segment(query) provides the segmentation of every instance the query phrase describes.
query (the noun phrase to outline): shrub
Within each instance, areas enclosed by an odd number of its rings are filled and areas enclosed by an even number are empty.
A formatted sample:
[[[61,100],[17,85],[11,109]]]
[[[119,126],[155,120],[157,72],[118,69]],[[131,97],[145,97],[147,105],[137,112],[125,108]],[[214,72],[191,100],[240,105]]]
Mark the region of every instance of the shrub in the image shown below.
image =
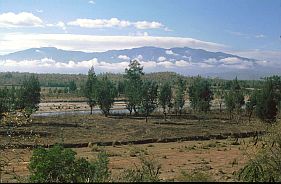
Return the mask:
[[[151,159],[146,159],[144,156],[140,157],[141,162],[141,166],[142,167],[138,168],[137,165],[135,169],[126,169],[122,175],[121,180],[125,182],[159,182],[160,180],[159,176],[161,167],[155,160]]]
[[[182,171],[180,176],[179,176],[178,180],[182,182],[211,182],[214,180],[206,173],[205,173],[197,171],[193,171],[189,173],[184,171]]]
[[[40,148],[34,150],[30,163],[28,167],[31,173],[30,180],[32,182],[58,182],[62,183],[67,182],[103,182],[108,180],[110,173],[108,169],[108,160],[107,156],[105,152],[100,153],[97,160],[92,163],[89,162],[84,158],[76,160],[75,158],[76,152],[70,149],[66,149],[59,145],[57,145],[52,148],[48,149]]]
[[[250,160],[237,174],[238,178],[238,180],[242,181],[255,182],[280,182],[281,180],[281,174],[280,176],[281,170],[281,135],[280,131],[281,127],[280,123],[272,127],[273,132],[267,136],[267,141],[266,139],[262,149],[255,158],[251,159]]]

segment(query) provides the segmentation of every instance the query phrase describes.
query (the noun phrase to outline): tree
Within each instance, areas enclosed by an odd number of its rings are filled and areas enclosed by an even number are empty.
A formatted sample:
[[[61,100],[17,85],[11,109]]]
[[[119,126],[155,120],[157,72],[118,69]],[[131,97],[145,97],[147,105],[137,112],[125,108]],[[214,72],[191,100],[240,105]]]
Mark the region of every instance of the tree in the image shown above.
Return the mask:
[[[135,113],[137,113],[137,109],[141,102],[142,97],[141,99],[142,91],[141,89],[142,85],[142,81],[141,76],[144,75],[143,70],[143,68],[137,60],[132,60],[131,62],[130,60],[129,68],[126,68],[124,77],[125,79],[125,95],[127,99],[127,108],[130,112],[130,115],[133,109]]]
[[[224,99],[225,91],[220,84],[218,87],[217,85],[217,88],[214,94],[215,97],[214,98],[218,100],[219,106],[219,110],[221,114],[222,110],[222,106]]]
[[[166,121],[166,117],[167,111],[166,113],[166,108],[170,106],[172,98],[172,90],[170,85],[168,84],[170,83],[166,83],[162,86],[161,86],[159,94],[159,100],[160,104],[163,109],[163,112],[165,121]]]
[[[104,182],[108,181],[110,174],[108,167],[108,158],[105,152],[99,153],[98,158],[95,162],[91,163],[83,158],[76,160],[75,158],[76,152],[70,149],[66,149],[59,145],[55,145],[54,147],[49,149],[39,148],[34,150],[28,167],[31,174],[30,179],[31,182],[42,183],[73,183],[96,182]]]
[[[210,103],[213,98],[213,94],[211,90],[211,86],[209,82],[206,80],[204,80],[199,77],[200,78],[197,78],[189,88],[189,96],[192,108],[200,112],[201,111],[208,112],[206,111],[210,110],[211,105]]]
[[[271,123],[272,122],[276,121],[277,111],[278,113],[278,109],[277,107],[280,101],[281,97],[280,93],[281,89],[281,78],[276,76],[266,78],[266,81],[261,91],[258,92],[257,97],[256,108],[255,110],[256,114],[262,121]]]
[[[73,81],[75,80],[73,80],[69,82],[69,92],[72,93],[76,91],[77,90],[77,86],[75,82]]]
[[[147,123],[149,114],[150,114],[156,109],[157,105],[157,95],[158,85],[154,82],[149,81],[145,81],[142,88],[142,95],[141,106],[145,113],[146,121]]]
[[[40,84],[38,78],[33,75],[32,74],[29,78],[24,80],[23,83],[22,88],[21,86],[18,96],[19,94],[19,100],[17,106],[18,104],[18,109],[25,109],[26,113],[27,111],[29,116],[35,111],[38,110],[40,101],[40,90],[41,92]]]
[[[252,115],[254,111],[255,107],[257,103],[257,99],[258,91],[256,90],[251,93],[253,94],[251,94],[248,102],[246,102],[246,112],[248,115],[248,119],[249,123],[250,123]]]
[[[106,77],[104,77],[99,83],[99,85],[97,99],[98,104],[104,115],[107,116],[109,115],[110,108],[111,108],[114,102],[114,99],[117,95],[117,90],[114,84]]]
[[[225,96],[225,101],[226,107],[228,110],[230,115],[230,119],[232,119],[232,115],[233,111],[236,112],[237,122],[239,122],[241,113],[242,106],[245,104],[243,92],[236,77],[232,82],[230,91],[227,92]]]
[[[4,115],[4,113],[9,111],[8,100],[8,96],[7,91],[8,93],[7,89],[0,89],[0,121]]]
[[[65,94],[69,93],[69,91],[68,87],[66,87],[65,86],[64,91]]]
[[[97,96],[98,86],[98,82],[97,78],[95,74],[94,68],[93,66],[89,69],[88,73],[88,77],[84,88],[84,95],[87,99],[87,102],[91,109],[91,115],[93,112],[93,107],[96,106],[97,102]]]
[[[181,115],[183,107],[185,103],[184,93],[185,89],[185,85],[184,81],[180,78],[178,78],[176,90],[175,98],[174,107],[177,115],[178,112],[180,112],[180,116]]]
[[[118,96],[120,97],[121,94],[124,94],[125,89],[125,85],[123,81],[118,81],[117,86]]]

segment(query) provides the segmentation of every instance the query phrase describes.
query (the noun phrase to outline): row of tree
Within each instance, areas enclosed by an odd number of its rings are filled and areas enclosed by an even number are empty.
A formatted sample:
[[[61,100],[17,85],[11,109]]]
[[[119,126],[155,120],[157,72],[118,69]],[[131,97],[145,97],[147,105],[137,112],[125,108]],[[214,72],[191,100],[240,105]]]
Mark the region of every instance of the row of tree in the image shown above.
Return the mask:
[[[209,80],[197,76],[188,87],[185,82],[180,76],[174,85],[173,85],[168,82],[159,83],[149,80],[143,80],[144,73],[143,68],[137,60],[130,61],[129,67],[125,69],[124,82],[120,82],[116,85],[105,77],[100,80],[97,79],[93,66],[88,73],[88,78],[84,90],[85,97],[87,97],[89,106],[91,107],[91,114],[94,106],[98,105],[104,114],[107,116],[115,98],[122,93],[125,97],[128,111],[137,115],[141,113],[145,115],[147,122],[147,117],[158,107],[162,107],[165,120],[168,112],[173,108],[176,114],[181,114],[186,100],[186,93],[188,94],[191,108],[197,112],[206,112],[210,111],[211,105],[211,101],[215,98],[219,101],[220,107],[221,112],[223,102],[232,120],[234,115],[236,121],[239,121],[242,115],[243,107],[245,107],[250,119],[253,113],[263,120],[270,122],[275,121],[281,98],[280,92],[281,86],[280,77],[276,76],[266,78],[261,89],[256,89],[250,94],[245,93],[245,89],[243,89],[237,79],[228,82],[228,90],[219,86],[212,86]],[[245,97],[248,94],[250,97],[247,102]]]
[[[156,109],[159,101],[161,106],[164,110],[165,118],[166,118],[166,108],[172,108],[172,89],[170,84],[166,83],[160,87],[160,91],[157,83],[153,81],[147,80],[143,81],[142,76],[144,75],[143,68],[137,60],[130,61],[129,68],[125,68],[124,83],[118,83],[117,86],[105,77],[100,80],[98,80],[95,74],[93,66],[88,73],[88,78],[84,88],[84,94],[88,101],[88,103],[91,109],[91,115],[94,107],[97,105],[99,106],[103,113],[107,116],[114,102],[114,98],[117,97],[118,93],[124,93],[126,100],[126,107],[129,111],[131,116],[132,112],[136,114],[143,113],[146,117],[146,122],[148,116]],[[175,106],[180,112],[183,107],[184,103],[184,83],[182,79],[179,79],[179,88],[177,89],[176,96]]]

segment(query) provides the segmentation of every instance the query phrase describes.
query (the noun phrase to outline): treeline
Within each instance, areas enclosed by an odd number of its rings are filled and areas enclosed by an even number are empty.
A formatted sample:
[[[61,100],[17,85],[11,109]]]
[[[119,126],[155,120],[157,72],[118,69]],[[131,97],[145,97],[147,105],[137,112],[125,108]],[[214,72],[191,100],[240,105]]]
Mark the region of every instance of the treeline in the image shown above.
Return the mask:
[[[215,98],[219,101],[221,113],[222,109],[222,104],[224,103],[230,118],[239,122],[243,111],[247,113],[250,122],[253,112],[262,120],[268,122],[272,122],[276,120],[277,113],[280,108],[281,92],[281,80],[279,76],[273,76],[264,79],[259,88],[251,89],[247,89],[247,86],[236,78],[232,81],[221,82],[221,81],[214,83],[214,80],[206,79],[199,76],[191,78],[193,80],[188,82],[182,77],[178,76],[175,82],[167,81],[158,82],[143,78],[144,75],[143,68],[138,61],[133,60],[125,70],[122,81],[120,80],[115,86],[113,81],[109,80],[105,75],[101,80],[96,77],[93,66],[88,73],[88,78],[83,89],[84,95],[88,100],[88,103],[91,108],[91,113],[94,106],[98,105],[104,114],[108,116],[115,98],[119,95],[123,94],[126,100],[126,106],[131,116],[132,112],[136,115],[141,114],[145,115],[147,121],[148,116],[158,107],[162,107],[165,120],[166,120],[166,114],[172,110],[177,114],[181,115],[188,95],[190,102],[190,106],[194,112],[205,113],[210,111],[212,105],[211,101]]]
[[[29,117],[32,113],[38,109],[40,101],[40,93],[41,89],[38,78],[37,78],[33,75],[31,76],[23,79],[23,81],[20,87],[13,87],[9,88],[5,87],[1,89],[0,90],[0,121],[5,115],[6,114],[4,113],[18,111],[16,110],[24,111],[27,116]]]
[[[36,74],[30,73],[8,72],[0,72],[0,86],[18,86],[22,84],[24,79],[24,76],[29,77],[33,75],[38,78],[41,87],[62,88],[69,87],[69,83],[74,80],[78,89],[82,88],[85,83],[87,79],[87,75],[81,74]],[[179,74],[172,72],[158,72],[156,73],[148,73],[142,76],[142,80],[149,80],[154,81],[158,83],[162,83],[162,81],[167,81],[171,83],[175,83],[179,77],[183,79],[186,83],[191,83],[198,77],[191,77],[183,76]],[[119,82],[124,82],[124,78],[122,74],[104,73],[96,75],[99,80],[105,76],[110,80],[116,84]],[[263,80],[239,80],[240,85],[244,88],[259,88],[263,85]],[[224,88],[229,89],[230,87],[231,81],[217,78],[209,78],[205,80],[208,80],[212,86],[224,86]]]

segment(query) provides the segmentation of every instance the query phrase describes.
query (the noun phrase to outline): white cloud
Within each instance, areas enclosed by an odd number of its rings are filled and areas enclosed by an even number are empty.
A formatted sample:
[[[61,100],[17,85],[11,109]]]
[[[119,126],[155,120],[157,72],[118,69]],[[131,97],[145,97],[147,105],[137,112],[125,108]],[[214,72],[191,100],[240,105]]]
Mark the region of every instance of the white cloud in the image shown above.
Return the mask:
[[[143,59],[143,56],[142,55],[138,55],[136,59],[141,60]]]
[[[36,47],[56,47],[60,49],[71,50],[83,51],[87,52],[112,50],[127,49],[145,46],[152,46],[165,48],[180,47],[186,47],[199,48],[208,50],[213,51],[220,51],[227,46],[211,42],[207,42],[191,38],[171,37],[138,36],[102,36],[88,35],[66,34],[35,34],[13,33],[9,33],[0,35],[0,54],[3,54]]]
[[[87,2],[90,4],[95,4],[95,1],[91,0]]]
[[[149,36],[148,32],[137,32],[135,33],[129,33],[129,36]]]
[[[179,55],[175,53],[171,50],[167,50],[164,52],[168,55]]]
[[[132,24],[128,21],[120,20],[116,18],[113,18],[109,19],[76,19],[75,21],[71,21],[67,23],[68,25],[75,26],[79,26],[85,28],[106,28],[117,27],[121,27],[121,28],[130,26]]]
[[[206,60],[204,60],[205,63],[210,64],[216,64],[221,63],[221,62],[214,58],[210,58]]]
[[[173,51],[169,50],[166,50],[165,53],[169,55],[173,55]]]
[[[169,68],[174,68],[176,65],[174,63],[167,61],[162,61],[164,62],[159,62],[156,64],[159,68],[160,65],[160,67]]]
[[[173,31],[173,30],[167,27],[166,27],[163,29],[167,32],[169,32]]]
[[[66,28],[66,26],[64,22],[60,21],[55,24],[46,24],[47,27],[56,27],[61,29],[64,30],[65,33],[67,33]]]
[[[263,50],[246,50],[244,51],[234,51],[230,52],[230,53],[241,56],[249,58],[251,58],[263,61],[264,60],[266,60],[278,63],[280,66],[281,51],[277,51]]]
[[[112,18],[110,19],[77,19],[73,21],[68,22],[67,24],[71,26],[79,26],[85,28],[109,28],[116,27],[123,28],[131,26],[133,26],[138,29],[158,29],[164,26],[161,23],[153,21],[154,22],[143,21],[131,22],[127,20],[120,20],[117,18]]]
[[[116,72],[121,72],[125,70],[125,69],[129,64],[129,62],[111,63],[104,62],[100,62],[95,58],[91,60],[78,62],[70,61],[66,63],[61,62],[57,62],[53,60],[48,58],[43,58],[45,59],[37,60],[28,60],[18,61],[8,60],[0,61],[0,66],[1,70],[0,71],[9,71],[30,72],[40,72],[47,73],[51,71],[54,72],[71,73],[71,71],[74,72],[80,72],[84,71],[85,72],[92,66],[93,66],[101,72],[107,72],[105,71]]]
[[[120,59],[127,60],[131,60],[129,59],[131,58],[126,55],[119,55],[118,58]]]
[[[161,62],[166,60],[166,58],[162,56],[158,58],[158,62],[159,60]]]
[[[43,22],[40,18],[36,16],[31,13],[27,12],[23,12],[16,14],[12,12],[10,12],[6,13],[0,14],[0,27],[41,27],[43,26]]]
[[[133,23],[136,28],[139,29],[158,29],[164,26],[162,25],[164,24],[162,24],[158,22],[153,22],[155,21],[151,22],[143,21],[140,21]]]
[[[265,35],[261,34],[259,34],[254,37],[258,38],[265,38]]]
[[[218,60],[214,58],[211,58],[200,63],[201,67],[219,67],[223,68],[240,69],[248,69],[252,67],[253,67],[253,62],[251,61],[240,59],[236,57],[229,57],[222,59]]]
[[[226,64],[236,64],[241,62],[244,61],[236,57],[229,57],[219,60]]]
[[[66,28],[64,22],[60,21],[56,24],[56,26],[62,28],[60,29],[66,30]]]
[[[125,69],[129,66],[129,61],[125,61],[116,63],[112,63],[104,61],[99,61],[95,58],[91,60],[87,61],[76,62],[72,61],[64,62],[58,62],[52,59],[46,58],[39,60],[25,60],[21,61],[7,60],[0,61],[0,71],[12,71],[27,72],[48,73],[51,71],[55,73],[87,73],[88,69],[93,65],[98,73],[104,72],[123,73]],[[188,72],[205,71],[207,67],[209,71],[213,70],[224,69],[248,69],[252,67],[252,63],[245,61],[241,61],[240,63],[230,64],[226,62],[222,62],[221,60],[217,61],[214,59],[210,59],[209,62],[199,62],[193,63],[188,61],[182,60],[178,60],[174,62],[168,61],[161,61],[163,62],[155,61],[140,61],[140,63],[144,68],[145,71],[153,72],[160,71],[173,71],[177,72],[190,71]],[[258,63],[262,66],[267,66],[268,61],[261,61]],[[219,65],[216,64],[219,63]]]
[[[181,67],[186,67],[191,65],[192,64],[188,62],[183,60],[179,60],[181,61],[176,61],[175,64],[176,66]]]

